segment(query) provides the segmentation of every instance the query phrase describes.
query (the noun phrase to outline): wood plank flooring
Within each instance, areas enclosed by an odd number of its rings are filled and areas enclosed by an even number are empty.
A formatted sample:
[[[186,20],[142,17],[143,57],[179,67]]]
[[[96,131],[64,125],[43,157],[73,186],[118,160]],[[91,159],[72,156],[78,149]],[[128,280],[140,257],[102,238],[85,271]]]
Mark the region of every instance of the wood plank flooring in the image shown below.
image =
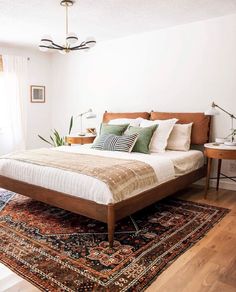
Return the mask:
[[[179,193],[178,197],[184,199],[228,208],[233,210],[221,221],[202,239],[190,249],[177,259],[168,269],[164,271],[152,285],[148,288],[146,292],[173,292],[230,292],[236,291],[236,191],[221,190],[217,193],[211,189],[207,200],[203,199],[203,189],[195,186]]]
[[[233,210],[220,222],[201,240],[177,259],[173,264],[160,275],[146,291],[147,292],[236,292],[236,191],[220,190],[217,194],[212,188],[209,192],[207,200],[203,200],[203,188],[195,185],[183,191],[179,192],[176,196],[183,199],[224,207]],[[26,281],[15,274],[7,268],[0,264],[0,292],[37,292],[39,290]]]

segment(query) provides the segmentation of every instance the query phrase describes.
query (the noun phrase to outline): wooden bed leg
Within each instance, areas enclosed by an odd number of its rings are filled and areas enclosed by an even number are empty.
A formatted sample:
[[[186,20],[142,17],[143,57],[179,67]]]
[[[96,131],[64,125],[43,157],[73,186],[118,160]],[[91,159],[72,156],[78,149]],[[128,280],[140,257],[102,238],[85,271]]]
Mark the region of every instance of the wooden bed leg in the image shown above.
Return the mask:
[[[108,239],[110,248],[114,247],[113,246],[114,239],[115,223],[115,216],[114,205],[112,204],[108,204],[108,216],[107,220],[108,230]]]

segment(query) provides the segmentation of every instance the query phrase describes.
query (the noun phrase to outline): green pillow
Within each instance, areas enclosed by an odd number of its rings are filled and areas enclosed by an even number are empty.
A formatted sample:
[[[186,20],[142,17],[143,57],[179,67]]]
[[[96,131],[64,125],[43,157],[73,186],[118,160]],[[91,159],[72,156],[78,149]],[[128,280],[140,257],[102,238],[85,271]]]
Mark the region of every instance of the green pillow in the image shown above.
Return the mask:
[[[133,146],[132,152],[138,152],[148,154],[149,152],[149,145],[154,132],[156,129],[158,125],[153,125],[153,126],[141,128],[142,127],[137,127],[129,126],[125,133],[125,135],[130,135],[136,133],[140,134],[139,135],[139,136],[134,147]]]
[[[107,134],[113,134],[117,136],[119,136],[123,135],[123,134],[129,125],[130,124],[116,125],[112,125],[104,123],[102,123],[100,129],[100,135]]]

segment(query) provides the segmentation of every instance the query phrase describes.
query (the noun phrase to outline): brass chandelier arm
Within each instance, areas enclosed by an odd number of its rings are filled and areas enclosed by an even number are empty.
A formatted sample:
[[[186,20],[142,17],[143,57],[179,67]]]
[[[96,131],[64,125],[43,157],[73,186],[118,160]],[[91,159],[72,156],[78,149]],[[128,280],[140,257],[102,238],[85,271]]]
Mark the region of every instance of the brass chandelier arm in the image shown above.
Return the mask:
[[[80,44],[80,45],[72,47],[71,46],[71,50],[76,50],[81,48],[85,48],[86,46],[86,44]]]
[[[65,48],[52,42],[52,45],[51,46],[43,45],[38,46],[41,47],[51,49],[63,50],[67,48]]]
[[[85,46],[87,45],[73,47],[69,48],[63,47],[56,45],[58,46],[50,46],[40,45],[40,47],[45,48],[57,50],[65,50],[69,51],[78,50],[88,49],[90,48]]]
[[[52,45],[57,48],[62,50],[65,49],[64,47],[56,44],[57,43],[52,42]]]
[[[96,41],[89,41],[87,42],[83,42],[79,45],[74,47],[71,47],[71,50],[85,49],[89,49],[90,48],[85,46],[89,43],[94,43],[95,42],[96,44]]]
[[[41,45],[38,47],[43,48],[51,49],[58,50],[63,50],[63,48],[61,49],[56,47],[50,46]]]
[[[76,46],[78,47],[74,47],[70,48],[71,51],[78,50],[89,49],[89,47],[83,46]]]

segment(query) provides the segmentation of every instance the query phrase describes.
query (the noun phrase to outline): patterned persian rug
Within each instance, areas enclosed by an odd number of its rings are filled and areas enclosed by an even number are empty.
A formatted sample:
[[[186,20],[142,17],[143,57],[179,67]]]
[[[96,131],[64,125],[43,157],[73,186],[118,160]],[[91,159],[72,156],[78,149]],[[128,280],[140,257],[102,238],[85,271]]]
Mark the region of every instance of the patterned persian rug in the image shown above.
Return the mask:
[[[0,190],[0,261],[21,276],[43,291],[109,291],[113,292],[120,291],[144,291],[157,277],[163,271],[179,256],[206,234],[229,210],[212,206],[174,199],[166,199],[118,222],[116,228],[114,249],[110,249],[107,240],[107,229],[105,224],[56,208],[10,192]]]

